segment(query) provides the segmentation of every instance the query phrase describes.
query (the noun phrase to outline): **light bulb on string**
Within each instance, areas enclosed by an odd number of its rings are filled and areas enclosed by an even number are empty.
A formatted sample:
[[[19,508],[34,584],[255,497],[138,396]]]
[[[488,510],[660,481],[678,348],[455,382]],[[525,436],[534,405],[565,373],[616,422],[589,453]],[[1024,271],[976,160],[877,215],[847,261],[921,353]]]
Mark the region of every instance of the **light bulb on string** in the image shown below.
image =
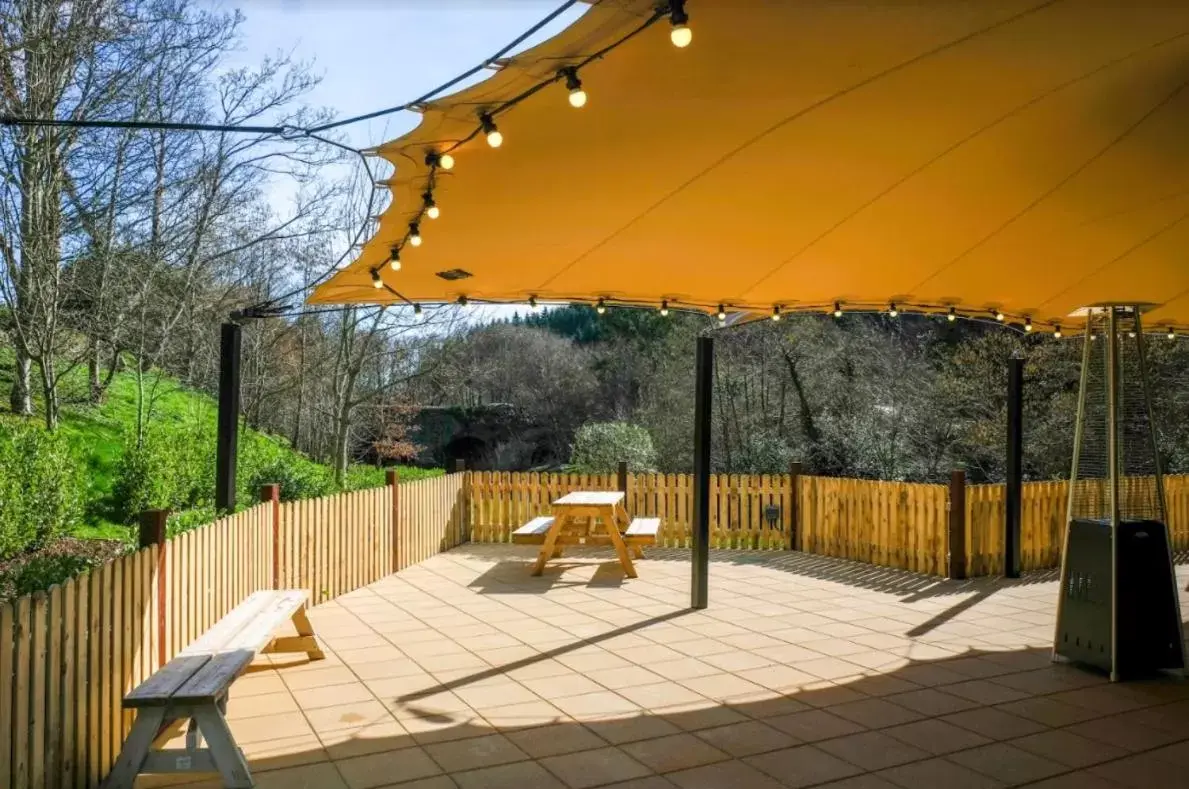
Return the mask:
[[[897,306],[895,302],[891,302],[889,305],[888,314],[890,317],[895,318],[898,316],[899,312]]]
[[[1060,325],[1056,325],[1054,329],[1053,335],[1055,339],[1061,339],[1063,335]]]
[[[422,306],[418,303],[413,304],[413,310],[414,316],[421,316],[423,311]]]
[[[431,219],[437,219],[440,215],[440,209],[436,203],[431,192],[426,191],[422,196],[426,216]]]
[[[1030,318],[1026,317],[1024,322],[1023,329],[1025,333],[1029,333],[1033,331],[1033,325]]]
[[[531,312],[539,312],[539,306],[537,298],[535,295],[529,298],[528,302]]]
[[[1128,338],[1133,339],[1135,339],[1137,335],[1135,331],[1129,331],[1128,334]]]
[[[998,310],[993,310],[993,315],[994,319],[998,322],[1003,322],[1005,319],[1005,314]]]
[[[587,95],[582,86],[582,82],[578,76],[576,67],[564,67],[559,72],[565,79],[565,85],[569,92],[568,100],[571,106],[575,108],[581,108],[587,103]]]
[[[378,270],[372,269],[370,273],[372,284],[375,289],[381,289],[384,285],[383,281]]]
[[[669,314],[668,300],[662,300],[660,309],[659,314],[663,317],[667,317]]]
[[[835,302],[832,314],[834,318],[838,319],[842,317],[843,313],[842,307],[840,302]]]
[[[782,316],[781,309],[779,305],[774,305],[771,317],[772,322],[779,322]]]
[[[719,303],[717,311],[717,319],[721,322],[725,322],[727,315],[724,308],[724,305],[720,304]]]
[[[1170,328],[1167,334],[1167,338],[1170,340],[1177,340],[1177,334],[1174,328]]]
[[[947,321],[951,322],[955,322],[957,317],[956,310],[953,306],[950,306],[947,312]]]
[[[454,165],[454,159],[452,155],[444,152],[440,153],[436,151],[430,151],[426,154],[425,161],[426,165],[432,168],[439,167],[444,170],[451,170]]]
[[[688,25],[688,16],[684,8],[684,0],[670,0],[670,21],[671,25],[670,38],[673,45],[678,48],[685,48],[692,42],[692,31]]]
[[[466,295],[460,295],[457,300],[458,305],[465,308],[468,304],[468,299]]]
[[[487,113],[481,113],[479,117],[482,129],[485,134],[488,145],[493,148],[501,147],[503,140],[502,134],[498,129],[491,116]]]
[[[397,245],[392,245],[390,252],[389,267],[394,271],[399,271],[402,265],[400,258],[400,247]]]
[[[408,241],[412,246],[417,247],[422,244],[422,238],[419,231],[419,225],[416,221],[409,224],[409,232]]]
[[[596,310],[597,314],[602,315],[606,313],[606,303],[604,298],[599,298],[596,304]]]

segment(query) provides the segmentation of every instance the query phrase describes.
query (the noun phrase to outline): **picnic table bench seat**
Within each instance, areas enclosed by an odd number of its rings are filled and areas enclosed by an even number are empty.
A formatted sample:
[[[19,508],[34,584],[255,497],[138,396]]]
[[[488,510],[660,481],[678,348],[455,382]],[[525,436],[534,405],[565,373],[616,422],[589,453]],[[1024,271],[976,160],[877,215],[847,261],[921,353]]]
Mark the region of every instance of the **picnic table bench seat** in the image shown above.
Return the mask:
[[[254,592],[188,647],[124,697],[123,707],[138,710],[135,723],[110,774],[102,783],[102,789],[131,789],[140,773],[184,773],[219,772],[226,788],[248,789],[254,785],[245,758],[235,743],[224,716],[231,683],[245,671],[258,653],[305,652],[312,661],[324,658],[305,612],[308,594],[305,590],[271,590]],[[177,724],[188,721],[185,748],[152,750],[152,745]],[[292,620],[298,635],[277,637],[277,629]]]

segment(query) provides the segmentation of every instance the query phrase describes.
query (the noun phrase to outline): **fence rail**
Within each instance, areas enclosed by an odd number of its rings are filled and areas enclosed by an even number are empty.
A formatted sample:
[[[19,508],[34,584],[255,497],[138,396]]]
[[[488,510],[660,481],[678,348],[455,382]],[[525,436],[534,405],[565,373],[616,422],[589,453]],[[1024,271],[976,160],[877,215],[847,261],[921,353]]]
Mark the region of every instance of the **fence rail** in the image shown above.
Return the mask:
[[[314,603],[325,602],[466,540],[466,476],[460,474],[310,500],[281,503],[270,500],[167,541],[118,558],[50,590],[0,605],[0,787],[32,789],[96,787],[111,767],[132,724],[134,714],[121,708],[122,696],[154,672],[255,590],[276,587],[309,589]]]

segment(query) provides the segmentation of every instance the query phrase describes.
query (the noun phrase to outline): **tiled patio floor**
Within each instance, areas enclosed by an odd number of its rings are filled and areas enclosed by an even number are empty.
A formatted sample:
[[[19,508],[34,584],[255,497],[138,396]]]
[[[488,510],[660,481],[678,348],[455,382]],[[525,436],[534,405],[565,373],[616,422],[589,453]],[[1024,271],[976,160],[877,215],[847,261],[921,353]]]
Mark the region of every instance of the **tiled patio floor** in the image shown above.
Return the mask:
[[[1189,683],[1171,679],[1111,685],[1098,675],[1049,662],[1056,589],[1052,574],[1012,581],[948,582],[841,561],[786,553],[717,552],[711,566],[710,609],[689,612],[689,552],[657,550],[637,565],[641,578],[625,581],[609,553],[586,552],[552,563],[541,579],[527,575],[532,548],[467,545],[321,606],[310,614],[328,649],[325,662],[260,667],[234,684],[228,715],[262,789],[401,787],[405,789],[584,789],[588,787],[716,789],[827,786],[837,789],[1032,786],[1059,789],[1189,787]]]

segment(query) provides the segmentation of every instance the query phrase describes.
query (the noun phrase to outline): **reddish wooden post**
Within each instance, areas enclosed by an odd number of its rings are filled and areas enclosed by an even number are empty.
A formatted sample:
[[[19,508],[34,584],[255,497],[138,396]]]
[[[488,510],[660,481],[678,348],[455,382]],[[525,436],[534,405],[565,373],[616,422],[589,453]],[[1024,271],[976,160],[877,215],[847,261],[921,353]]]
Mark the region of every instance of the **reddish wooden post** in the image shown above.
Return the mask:
[[[947,505],[949,510],[948,527],[949,560],[948,567],[948,577],[952,579],[966,579],[967,550],[966,539],[966,486],[965,471],[955,469],[951,474],[949,486],[949,499]]]
[[[280,485],[275,483],[261,485],[259,496],[260,503],[272,503],[272,584],[274,589],[280,589],[281,572],[280,567],[280,514],[279,505]]]
[[[157,574],[157,610],[156,614],[158,647],[157,652],[157,668],[166,664],[166,553],[167,547],[166,538],[168,510],[148,510],[140,514],[138,542],[139,548],[144,549],[155,545],[158,549],[156,570]]]
[[[465,459],[459,458],[454,461],[453,473],[462,473],[466,471],[466,463]]]
[[[386,474],[386,485],[390,488],[391,496],[391,562],[392,572],[396,572],[399,568],[399,477],[397,469],[387,469]]]
[[[800,478],[803,472],[803,466],[801,462],[790,462],[789,470],[791,495],[790,500],[790,528],[788,538],[788,550],[797,550],[797,538],[799,533],[800,517],[799,496]]]

